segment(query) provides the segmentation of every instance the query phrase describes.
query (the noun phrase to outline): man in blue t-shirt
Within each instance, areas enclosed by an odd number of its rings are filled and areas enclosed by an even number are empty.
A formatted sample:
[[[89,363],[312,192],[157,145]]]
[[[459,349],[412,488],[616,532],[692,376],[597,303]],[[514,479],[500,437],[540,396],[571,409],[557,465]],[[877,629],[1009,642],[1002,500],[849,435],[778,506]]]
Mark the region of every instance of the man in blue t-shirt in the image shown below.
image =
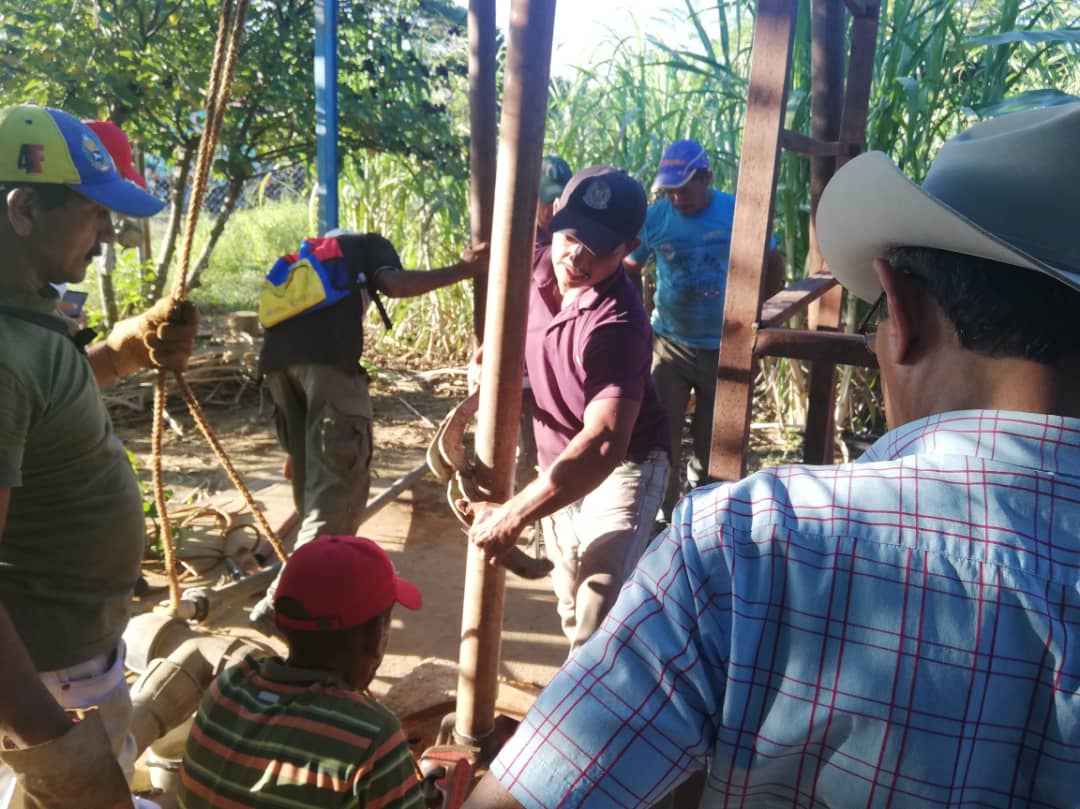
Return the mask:
[[[710,188],[713,177],[707,152],[700,143],[688,139],[675,141],[664,151],[652,190],[664,191],[664,197],[648,209],[646,221],[640,233],[641,245],[624,261],[628,272],[640,274],[650,254],[656,259],[656,286],[652,314],[653,344],[652,377],[668,415],[672,452],[672,469],[660,517],[666,522],[681,492],[680,451],[682,428],[691,390],[695,394],[696,404],[692,421],[693,453],[687,465],[687,482],[690,489],[706,482],[719,348],[722,327],[735,196]],[[766,295],[782,286],[783,263],[775,249],[770,251],[766,274]]]

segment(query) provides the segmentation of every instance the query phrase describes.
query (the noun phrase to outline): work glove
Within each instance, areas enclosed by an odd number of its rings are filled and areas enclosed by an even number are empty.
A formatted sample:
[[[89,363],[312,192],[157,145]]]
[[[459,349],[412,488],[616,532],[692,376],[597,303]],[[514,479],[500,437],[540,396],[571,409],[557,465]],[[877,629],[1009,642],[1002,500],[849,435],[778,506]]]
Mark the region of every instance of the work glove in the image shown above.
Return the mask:
[[[2,752],[0,760],[10,767],[24,793],[24,805],[29,809],[134,809],[128,785],[113,752],[99,712],[93,709],[61,737],[34,747]]]
[[[151,367],[182,371],[186,368],[193,349],[198,327],[198,311],[191,302],[183,301],[175,306],[170,299],[161,299],[152,308],[140,315],[120,321],[111,331],[106,341],[116,373],[121,378],[138,370]]]

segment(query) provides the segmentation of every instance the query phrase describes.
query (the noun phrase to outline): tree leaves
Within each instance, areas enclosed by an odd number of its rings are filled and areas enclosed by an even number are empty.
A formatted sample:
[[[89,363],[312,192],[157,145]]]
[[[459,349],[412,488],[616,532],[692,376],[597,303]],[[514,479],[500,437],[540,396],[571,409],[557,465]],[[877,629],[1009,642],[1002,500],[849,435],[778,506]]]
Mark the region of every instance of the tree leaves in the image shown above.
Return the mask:
[[[168,3],[163,0],[110,0],[73,4],[68,0],[8,0],[0,14],[0,98],[4,104],[32,102],[59,106],[81,117],[112,117],[147,151],[169,160],[198,136],[218,18],[218,4],[204,0]],[[455,136],[446,101],[461,90],[461,77],[466,74],[464,9],[436,0],[372,0],[341,5],[339,28],[341,149],[369,148],[415,154],[424,159],[465,164],[463,136]],[[221,140],[222,168],[229,176],[254,174],[266,161],[310,161],[314,158],[313,0],[253,0]]]

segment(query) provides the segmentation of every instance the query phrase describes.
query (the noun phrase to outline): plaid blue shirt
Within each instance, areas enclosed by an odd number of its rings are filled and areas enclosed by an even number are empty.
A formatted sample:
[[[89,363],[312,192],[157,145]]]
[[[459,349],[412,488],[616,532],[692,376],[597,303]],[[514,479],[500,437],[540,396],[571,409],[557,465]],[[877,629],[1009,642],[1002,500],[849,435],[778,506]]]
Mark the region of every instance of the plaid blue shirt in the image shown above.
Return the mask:
[[[709,765],[708,807],[1077,807],[1080,794],[1080,420],[998,411],[943,413],[887,433],[858,463],[828,467],[784,466],[690,494],[678,507],[671,530],[648,552],[599,631],[555,676],[490,770],[526,807],[646,807],[694,771]]]

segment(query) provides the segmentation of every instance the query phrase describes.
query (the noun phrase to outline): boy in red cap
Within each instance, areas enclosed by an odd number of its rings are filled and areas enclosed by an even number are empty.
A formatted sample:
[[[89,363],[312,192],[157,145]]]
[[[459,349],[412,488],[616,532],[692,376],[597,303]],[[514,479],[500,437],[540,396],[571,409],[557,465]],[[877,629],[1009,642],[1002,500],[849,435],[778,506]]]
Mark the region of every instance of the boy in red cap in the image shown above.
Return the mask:
[[[274,601],[275,621],[289,644],[288,659],[250,657],[220,675],[202,701],[185,751],[178,798],[181,809],[206,809],[210,807],[319,806],[415,809],[424,806],[416,768],[399,720],[365,691],[384,656],[394,603],[415,611],[421,606],[421,596],[414,584],[397,577],[389,557],[373,540],[353,536],[323,536],[297,549],[285,566]]]

